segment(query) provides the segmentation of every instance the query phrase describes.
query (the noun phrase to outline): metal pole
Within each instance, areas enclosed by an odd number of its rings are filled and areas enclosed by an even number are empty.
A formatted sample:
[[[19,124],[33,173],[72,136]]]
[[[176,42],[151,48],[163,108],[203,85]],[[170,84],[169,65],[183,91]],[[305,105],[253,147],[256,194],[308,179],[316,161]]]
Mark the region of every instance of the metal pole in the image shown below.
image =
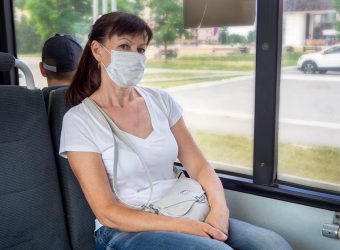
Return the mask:
[[[97,20],[98,16],[98,0],[93,0],[93,23]]]
[[[117,4],[116,0],[112,0],[111,3],[112,1],[112,12],[115,11],[117,11]]]

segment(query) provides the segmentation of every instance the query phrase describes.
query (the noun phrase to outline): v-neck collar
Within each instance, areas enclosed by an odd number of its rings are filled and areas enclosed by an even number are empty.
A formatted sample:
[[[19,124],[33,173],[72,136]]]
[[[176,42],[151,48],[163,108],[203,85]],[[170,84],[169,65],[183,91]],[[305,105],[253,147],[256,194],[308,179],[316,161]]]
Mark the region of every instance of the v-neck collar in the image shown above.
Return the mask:
[[[152,130],[149,134],[149,135],[144,138],[137,136],[120,129],[121,131],[127,135],[140,141],[145,141],[143,142],[150,140],[150,139],[156,131],[155,130],[155,119],[153,111],[152,113],[152,108],[148,98],[147,98],[143,92],[139,87],[135,87],[134,89],[141,95],[144,100],[146,107],[148,111],[152,128]]]
[[[149,140],[155,134],[156,130],[156,119],[154,113],[152,112],[152,108],[149,100],[144,94],[142,89],[138,87],[133,88],[141,95],[144,100],[146,107],[148,111],[152,128],[152,130],[145,138],[139,137],[123,130],[121,129],[117,126],[117,129],[121,130],[120,131],[136,141],[145,142]],[[102,126],[100,123],[99,124]],[[91,115],[92,117],[92,114]]]

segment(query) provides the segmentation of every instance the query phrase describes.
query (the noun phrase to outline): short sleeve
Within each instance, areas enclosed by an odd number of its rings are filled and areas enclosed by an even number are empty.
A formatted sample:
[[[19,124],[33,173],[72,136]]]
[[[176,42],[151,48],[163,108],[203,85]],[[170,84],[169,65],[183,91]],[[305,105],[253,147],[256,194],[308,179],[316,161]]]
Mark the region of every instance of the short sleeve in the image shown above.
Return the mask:
[[[60,144],[59,153],[61,157],[67,158],[66,152],[71,151],[88,152],[92,152],[101,153],[98,147],[95,143],[93,134],[90,129],[85,120],[81,117],[73,113],[68,113],[64,115],[60,140]]]
[[[181,117],[182,116],[183,110],[179,103],[167,92],[165,91],[161,91],[161,95],[163,103],[164,103],[168,119],[170,127],[173,127]]]

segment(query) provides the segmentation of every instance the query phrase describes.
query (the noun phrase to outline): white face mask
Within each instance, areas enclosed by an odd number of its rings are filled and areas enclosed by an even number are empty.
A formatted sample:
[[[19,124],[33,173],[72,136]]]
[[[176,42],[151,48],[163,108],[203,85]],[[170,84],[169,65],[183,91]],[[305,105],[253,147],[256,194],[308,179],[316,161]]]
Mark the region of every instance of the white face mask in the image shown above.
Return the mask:
[[[108,75],[113,82],[119,86],[122,87],[136,86],[143,78],[146,58],[145,56],[136,52],[128,52],[111,50],[111,63],[107,67],[102,63]],[[105,50],[109,52],[106,48],[102,45]]]

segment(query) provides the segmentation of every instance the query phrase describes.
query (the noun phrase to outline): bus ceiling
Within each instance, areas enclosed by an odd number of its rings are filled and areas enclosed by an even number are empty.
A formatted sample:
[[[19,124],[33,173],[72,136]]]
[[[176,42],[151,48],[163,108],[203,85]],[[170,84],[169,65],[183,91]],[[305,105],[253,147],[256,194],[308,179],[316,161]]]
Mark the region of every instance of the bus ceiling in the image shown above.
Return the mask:
[[[198,0],[183,0],[183,1],[184,28],[204,28],[211,27],[234,26],[238,26],[253,25],[255,20],[256,12],[256,0]]]

